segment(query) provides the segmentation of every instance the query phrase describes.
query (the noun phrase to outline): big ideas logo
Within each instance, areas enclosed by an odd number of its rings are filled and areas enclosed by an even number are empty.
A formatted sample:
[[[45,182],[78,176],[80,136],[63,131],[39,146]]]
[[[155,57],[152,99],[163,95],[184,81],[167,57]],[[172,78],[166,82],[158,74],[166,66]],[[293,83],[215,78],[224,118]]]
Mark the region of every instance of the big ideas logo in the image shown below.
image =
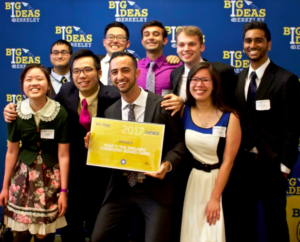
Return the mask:
[[[178,30],[182,28],[184,26],[165,26],[165,28],[167,32],[168,35],[171,35],[171,38],[168,38],[168,43],[170,43],[172,48],[177,48],[176,34]],[[205,35],[203,35],[203,43],[205,43]]]
[[[22,2],[5,2],[5,10],[11,10],[11,21],[14,22],[39,22],[40,18],[40,10],[38,9],[34,9],[28,4],[30,3]]]
[[[115,9],[115,21],[122,22],[147,22],[148,13],[148,9],[141,9],[135,2],[131,1],[109,1],[109,9]]]
[[[234,67],[234,70],[236,74],[243,70],[244,69],[249,67],[249,61],[246,56],[244,52],[239,50],[237,51],[230,51],[224,50],[223,53],[223,59],[224,59],[230,60],[230,65]]]
[[[55,26],[55,34],[61,34],[61,38],[64,40],[69,41],[73,48],[74,47],[91,47],[92,45],[92,34],[86,34],[80,27],[72,26]]]
[[[40,63],[40,56],[35,56],[31,53],[29,49],[21,48],[6,48],[6,56],[11,56],[11,67],[14,69],[22,69],[28,64],[36,63]]]
[[[264,21],[266,16],[266,9],[260,9],[255,5],[254,5],[252,1],[242,0],[224,0],[224,8],[227,9],[231,8],[231,13],[230,17],[232,22],[243,22],[260,21]]]
[[[290,44],[290,48],[293,50],[300,50],[300,27],[283,27],[283,35],[288,36],[290,35],[291,37]]]

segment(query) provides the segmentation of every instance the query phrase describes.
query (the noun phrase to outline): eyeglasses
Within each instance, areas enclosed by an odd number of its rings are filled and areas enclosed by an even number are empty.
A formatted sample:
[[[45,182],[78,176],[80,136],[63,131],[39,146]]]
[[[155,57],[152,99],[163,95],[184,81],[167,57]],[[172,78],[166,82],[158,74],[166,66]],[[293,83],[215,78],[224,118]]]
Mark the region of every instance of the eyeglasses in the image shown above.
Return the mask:
[[[62,51],[52,51],[51,54],[55,55],[53,56],[58,56],[60,54],[63,56],[69,55],[71,53],[65,50]]]
[[[89,74],[95,69],[97,68],[86,68],[81,70],[80,69],[76,69],[72,70],[72,74],[75,75],[80,75],[82,71],[84,75],[88,75]]]
[[[205,85],[209,85],[207,84],[213,80],[210,78],[205,77],[201,78],[193,77],[194,78],[190,79],[190,83],[193,85],[197,85],[199,82],[200,80],[202,84]]]
[[[109,35],[104,38],[108,41],[114,41],[112,40],[117,39],[118,42],[124,42],[128,39],[127,38],[121,35],[116,35],[118,36],[113,35]]]

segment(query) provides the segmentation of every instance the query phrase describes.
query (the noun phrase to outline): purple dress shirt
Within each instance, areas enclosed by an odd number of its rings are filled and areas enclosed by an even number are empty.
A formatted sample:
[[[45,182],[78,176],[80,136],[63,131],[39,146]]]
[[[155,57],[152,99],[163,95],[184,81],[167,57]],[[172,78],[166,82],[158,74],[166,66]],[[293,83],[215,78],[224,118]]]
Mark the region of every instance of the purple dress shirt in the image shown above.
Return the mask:
[[[174,65],[168,64],[164,55],[161,55],[160,57],[154,60],[155,64],[153,68],[155,76],[155,94],[161,95],[163,89],[171,89],[170,76],[172,71],[182,65],[181,61],[179,64]],[[141,72],[139,77],[137,80],[138,85],[144,89],[146,88],[146,84],[147,74],[150,64],[151,60],[147,57],[144,59],[140,60],[137,62],[138,66],[138,68]]]

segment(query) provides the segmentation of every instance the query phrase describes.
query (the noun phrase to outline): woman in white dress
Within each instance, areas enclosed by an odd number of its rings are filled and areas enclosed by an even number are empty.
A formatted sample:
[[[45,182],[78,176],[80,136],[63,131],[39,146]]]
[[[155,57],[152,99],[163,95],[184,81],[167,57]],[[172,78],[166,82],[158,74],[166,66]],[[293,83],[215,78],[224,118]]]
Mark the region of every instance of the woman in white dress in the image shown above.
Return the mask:
[[[182,111],[182,116],[185,132],[185,139],[187,148],[191,154],[191,161],[193,168],[190,174],[186,190],[183,212],[181,232],[181,242],[225,242],[225,233],[221,197],[222,193],[227,182],[232,168],[235,157],[238,151],[241,139],[241,131],[239,119],[236,113],[222,102],[220,78],[217,72],[211,64],[207,62],[203,62],[195,65],[189,72],[187,84],[187,100],[186,105]]]

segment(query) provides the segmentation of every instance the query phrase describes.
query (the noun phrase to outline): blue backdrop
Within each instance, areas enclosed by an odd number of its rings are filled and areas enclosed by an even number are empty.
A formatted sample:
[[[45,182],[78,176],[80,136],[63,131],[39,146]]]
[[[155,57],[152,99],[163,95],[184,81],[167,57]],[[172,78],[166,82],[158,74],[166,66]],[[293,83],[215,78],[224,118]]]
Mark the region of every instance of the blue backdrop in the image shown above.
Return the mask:
[[[299,0],[256,0],[252,1],[232,0],[228,1],[220,0],[166,0],[138,1],[76,0],[31,0],[27,2],[6,2],[1,0],[0,11],[0,44],[1,48],[0,59],[2,88],[0,90],[0,107],[4,107],[7,103],[20,101],[24,98],[20,95],[19,80],[20,73],[26,64],[34,62],[50,66],[49,52],[51,44],[55,41],[62,38],[72,43],[75,51],[80,48],[89,48],[97,54],[106,54],[103,44],[104,29],[107,24],[114,21],[124,22],[129,27],[131,44],[128,50],[138,58],[145,58],[145,52],[141,44],[141,37],[140,30],[143,23],[155,19],[163,22],[168,32],[168,42],[164,49],[164,55],[176,54],[176,44],[175,35],[177,29],[184,25],[195,25],[201,28],[205,36],[206,49],[202,56],[211,61],[220,61],[234,66],[237,73],[250,65],[243,51],[243,34],[242,30],[244,23],[252,20],[265,21],[268,25],[272,34],[272,48],[268,55],[275,63],[300,76],[299,60],[300,46],[300,17],[299,12],[300,4]],[[292,242],[300,241],[300,169],[298,161],[287,191],[288,201],[287,211],[291,238]],[[3,176],[6,147],[6,126],[2,118],[0,118],[0,180]],[[264,226],[260,227],[260,240],[265,242]],[[262,220],[259,225],[263,225]]]

